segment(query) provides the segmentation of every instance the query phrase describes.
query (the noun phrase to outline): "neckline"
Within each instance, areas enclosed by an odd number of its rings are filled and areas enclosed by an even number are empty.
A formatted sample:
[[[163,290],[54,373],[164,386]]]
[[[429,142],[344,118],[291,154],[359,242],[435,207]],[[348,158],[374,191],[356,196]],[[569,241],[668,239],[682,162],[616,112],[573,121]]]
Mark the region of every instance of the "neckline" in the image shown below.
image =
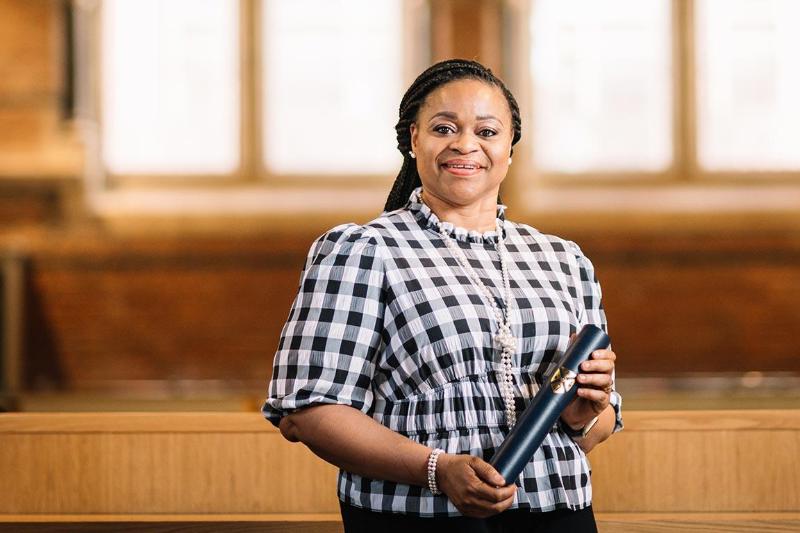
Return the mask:
[[[442,228],[453,240],[470,243],[485,243],[490,242],[496,245],[499,239],[497,230],[492,230],[484,232],[480,232],[475,230],[469,230],[446,221],[441,221],[433,211],[419,199],[423,187],[417,187],[410,195],[406,208],[416,216],[423,226],[439,234],[439,222]],[[505,210],[506,206],[503,204],[497,204],[497,216],[503,228],[507,231],[505,224]]]

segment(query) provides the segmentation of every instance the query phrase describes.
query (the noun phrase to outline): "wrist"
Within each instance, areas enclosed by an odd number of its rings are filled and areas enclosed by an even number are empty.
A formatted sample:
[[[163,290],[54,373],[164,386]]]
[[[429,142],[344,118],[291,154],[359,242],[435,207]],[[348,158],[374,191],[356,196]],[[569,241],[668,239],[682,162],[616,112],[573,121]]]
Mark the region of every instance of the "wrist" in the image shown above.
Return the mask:
[[[573,425],[568,423],[562,419],[561,422],[562,431],[568,436],[574,439],[584,438],[589,433],[599,420],[599,416],[594,416],[583,424],[577,425]]]
[[[560,417],[560,423],[562,427],[570,429],[574,431],[580,431],[588,423],[593,419],[594,415],[589,416],[588,418],[584,416],[580,418],[574,416],[570,416],[571,413],[564,411]]]

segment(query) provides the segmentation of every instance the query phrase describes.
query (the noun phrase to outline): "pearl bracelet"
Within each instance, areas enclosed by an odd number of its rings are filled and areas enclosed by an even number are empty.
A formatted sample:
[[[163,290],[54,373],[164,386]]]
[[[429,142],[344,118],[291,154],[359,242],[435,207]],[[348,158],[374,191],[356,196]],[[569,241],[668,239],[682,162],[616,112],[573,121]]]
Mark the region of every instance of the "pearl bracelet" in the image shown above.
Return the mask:
[[[438,488],[436,481],[436,469],[438,457],[441,453],[445,453],[443,449],[435,448],[429,456],[427,468],[428,480],[428,486],[434,496],[435,495],[443,494]]]

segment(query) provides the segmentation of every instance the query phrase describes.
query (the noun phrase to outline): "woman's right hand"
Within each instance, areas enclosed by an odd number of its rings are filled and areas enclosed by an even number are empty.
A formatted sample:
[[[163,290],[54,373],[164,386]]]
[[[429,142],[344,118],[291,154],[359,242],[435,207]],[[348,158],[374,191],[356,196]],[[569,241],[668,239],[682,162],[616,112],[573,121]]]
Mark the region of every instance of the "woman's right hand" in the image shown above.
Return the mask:
[[[437,460],[436,475],[438,488],[447,495],[450,500],[464,516],[479,518],[485,518],[501,512],[510,507],[514,500],[517,488],[515,484],[504,486],[504,481],[502,477],[491,465],[480,458],[474,456],[441,453]]]

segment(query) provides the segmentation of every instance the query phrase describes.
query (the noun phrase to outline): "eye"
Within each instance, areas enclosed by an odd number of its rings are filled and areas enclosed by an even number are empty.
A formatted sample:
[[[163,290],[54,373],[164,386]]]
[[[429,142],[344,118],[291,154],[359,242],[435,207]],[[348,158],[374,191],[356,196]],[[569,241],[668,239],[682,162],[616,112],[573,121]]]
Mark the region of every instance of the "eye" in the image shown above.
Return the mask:
[[[478,132],[478,136],[479,135],[483,137],[491,137],[497,135],[497,132],[493,130],[488,128],[484,128]]]
[[[451,126],[447,125],[438,125],[433,128],[433,129],[436,133],[443,134],[455,133],[455,129]]]

